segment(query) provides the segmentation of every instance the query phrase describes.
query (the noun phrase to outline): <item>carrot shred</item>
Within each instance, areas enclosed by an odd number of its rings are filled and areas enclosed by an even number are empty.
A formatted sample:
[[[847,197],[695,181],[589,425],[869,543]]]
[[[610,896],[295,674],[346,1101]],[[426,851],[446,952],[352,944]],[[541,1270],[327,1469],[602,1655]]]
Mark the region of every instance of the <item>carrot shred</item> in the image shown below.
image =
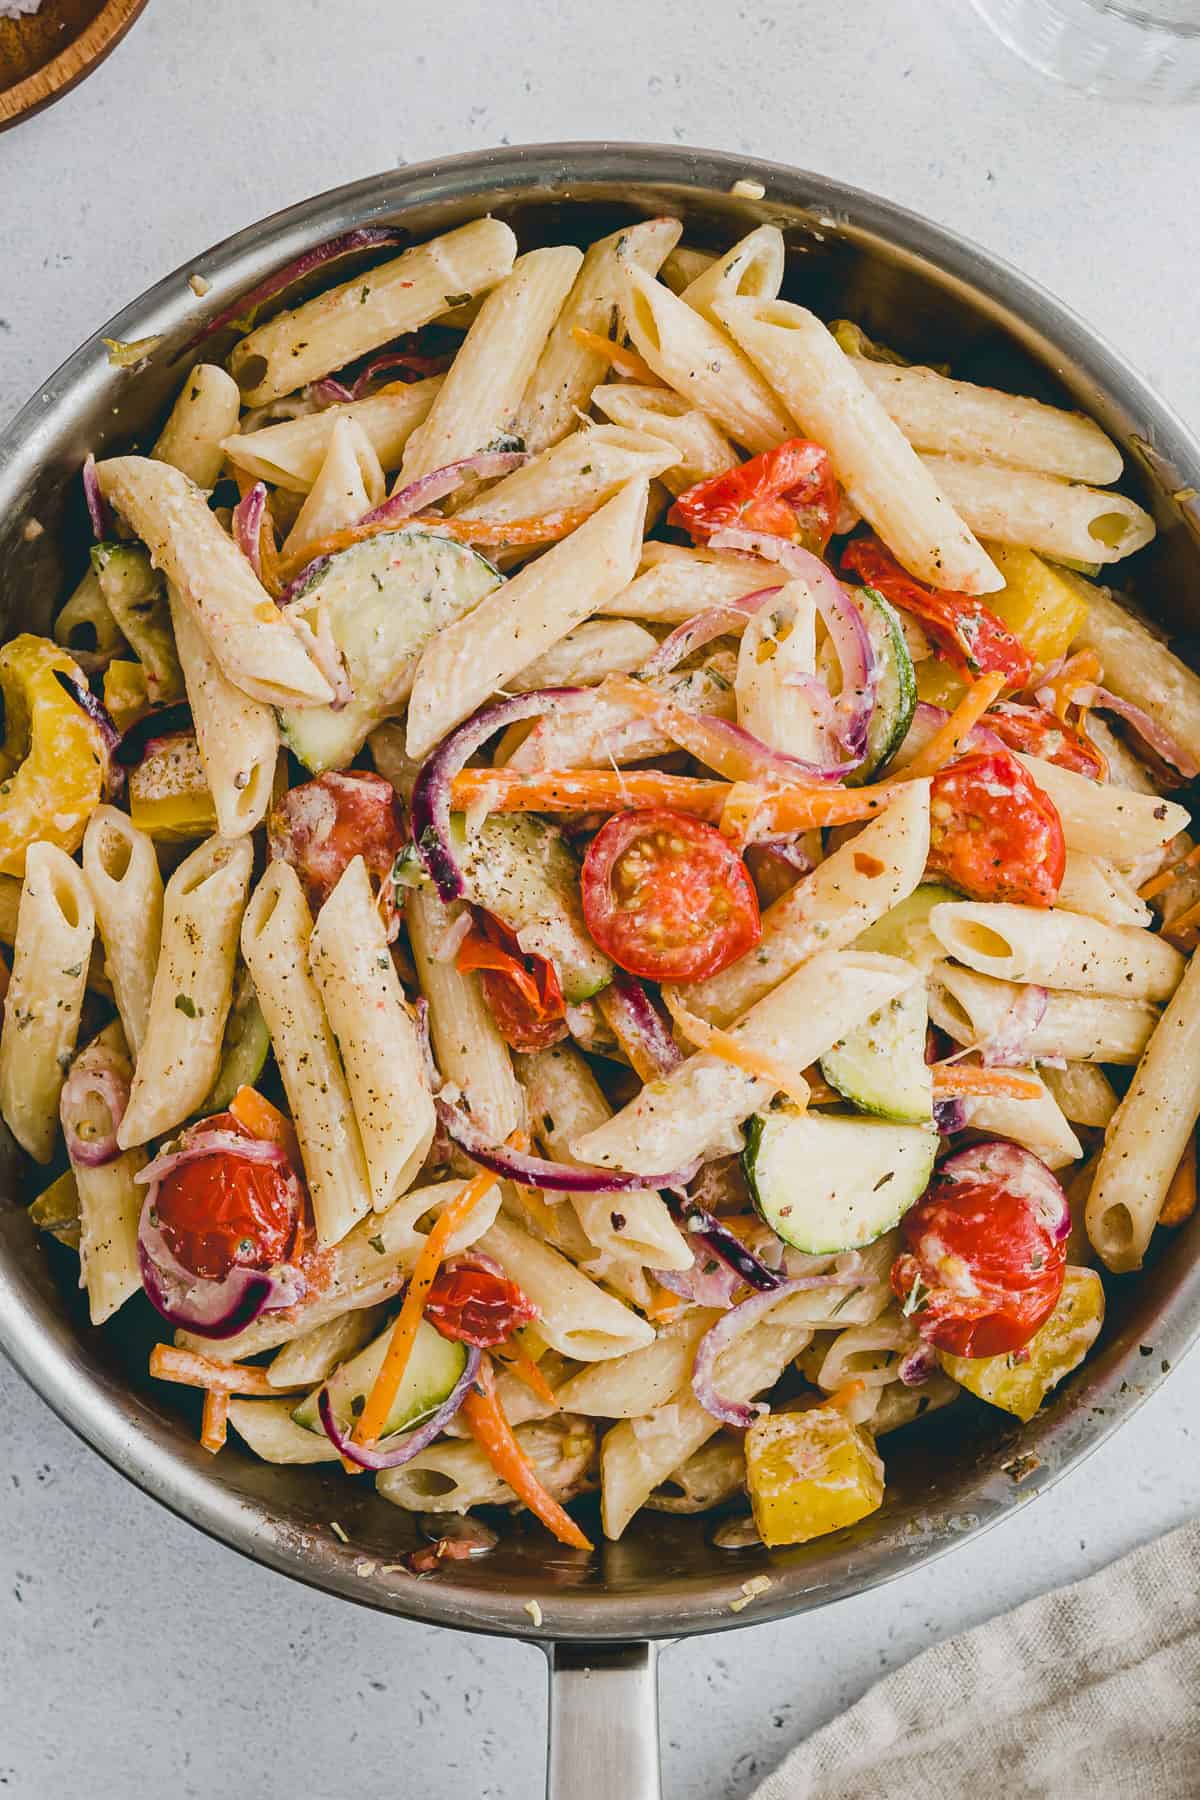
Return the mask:
[[[1189,933],[1200,925],[1200,900],[1197,900],[1162,925],[1161,935],[1174,942],[1184,933]]]
[[[461,1412],[474,1438],[496,1471],[525,1505],[559,1541],[577,1549],[592,1550],[592,1544],[572,1518],[543,1486],[517,1441],[496,1395],[494,1374],[490,1358],[484,1354],[476,1386],[469,1390],[462,1404]]]
[[[912,761],[883,785],[890,785],[935,774],[958,753],[963,740],[1003,690],[1006,677],[998,670],[983,675],[971,685],[950,716]]]
[[[719,822],[722,833],[740,847],[762,838],[821,827],[830,827],[869,819],[884,810],[894,796],[894,789],[886,783],[853,789],[793,787],[767,788],[740,780],[728,787]]]
[[[543,1402],[557,1411],[560,1407],[554,1391],[534,1360],[521,1346],[510,1340],[503,1345],[497,1347],[494,1352],[520,1381]]]
[[[221,1390],[207,1390],[205,1396],[199,1442],[204,1449],[214,1454],[224,1447],[227,1437],[230,1397],[228,1392]]]
[[[487,808],[491,812],[556,811],[593,811],[614,812],[652,806],[662,806],[716,822],[729,791],[727,783],[661,774],[652,770],[553,770],[527,774],[505,769],[467,769],[454,776],[451,804],[455,811]]]
[[[480,1171],[444,1209],[429,1233],[415,1264],[384,1360],[352,1435],[356,1444],[369,1444],[380,1437],[404,1376],[428,1295],[446,1252],[450,1237],[497,1179],[490,1171]]]
[[[242,1085],[227,1108],[237,1121],[255,1137],[280,1145],[284,1149],[293,1165],[297,1169],[301,1166],[299,1143],[293,1123],[287,1116],[252,1088]]]
[[[844,1411],[849,1405],[865,1391],[865,1382],[860,1378],[853,1378],[831,1392],[819,1403],[820,1407]]]
[[[268,1381],[267,1369],[211,1359],[191,1350],[158,1344],[151,1349],[148,1372],[155,1378],[231,1395],[265,1396],[278,1397],[291,1390],[275,1386]]]
[[[1158,1216],[1158,1224],[1170,1227],[1179,1226],[1191,1216],[1197,1205],[1197,1149],[1194,1133],[1190,1138],[1171,1181]]]
[[[959,1063],[934,1065],[932,1072],[934,1098],[958,1096],[1001,1096],[1018,1099],[1035,1100],[1042,1097],[1042,1089],[1039,1083],[1006,1070]]]
[[[1146,881],[1137,891],[1140,898],[1146,901],[1153,900],[1163,893],[1172,883],[1186,872],[1200,864],[1200,844],[1196,844],[1190,852],[1174,865]]]
[[[657,1284],[652,1284],[650,1301],[643,1309],[648,1319],[656,1323],[669,1321],[679,1313],[684,1304],[683,1299]]]
[[[802,1108],[807,1107],[810,1095],[808,1084],[803,1076],[772,1058],[743,1044],[734,1036],[702,1019],[687,1008],[673,986],[665,984],[660,991],[675,1024],[696,1047],[729,1063],[753,1077],[771,1081],[777,1089]]]
[[[563,508],[537,517],[503,521],[434,514],[416,514],[401,521],[377,520],[340,529],[304,546],[303,550],[279,559],[276,577],[284,586],[317,558],[334,554],[382,533],[413,530],[445,536],[461,542],[498,547],[549,544],[568,536],[591,516],[593,507]]]
[[[574,325],[572,329],[572,335],[579,347],[604,357],[618,374],[647,385],[660,387],[664,385],[649,365],[637,352],[585,327]]]
[[[1093,650],[1085,649],[1070,656],[1055,676],[1038,684],[1039,689],[1049,688],[1053,696],[1051,708],[1060,723],[1067,724],[1069,707],[1075,702],[1077,690],[1100,681],[1103,672],[1099,657]],[[1087,708],[1080,706],[1080,722]]]

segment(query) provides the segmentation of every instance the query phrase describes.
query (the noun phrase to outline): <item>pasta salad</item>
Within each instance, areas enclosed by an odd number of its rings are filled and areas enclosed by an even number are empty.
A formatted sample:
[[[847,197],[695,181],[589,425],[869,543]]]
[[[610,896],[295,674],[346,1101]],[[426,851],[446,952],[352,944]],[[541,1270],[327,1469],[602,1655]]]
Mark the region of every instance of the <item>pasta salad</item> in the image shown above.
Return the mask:
[[[398,253],[393,232],[372,226],[323,246],[237,302],[243,332],[225,365],[197,360],[150,451],[87,460],[82,477],[96,544],[48,639],[24,632],[0,648],[5,734],[0,802],[0,939],[12,946],[0,1042],[0,1114],[41,1175],[32,1222],[74,1250],[95,1325],[131,1302],[161,1316],[151,1374],[203,1392],[202,1444],[215,1454],[233,1431],[267,1461],[338,1464],[427,1525],[417,1572],[489,1543],[471,1508],[523,1505],[565,1546],[592,1547],[567,1503],[594,1489],[611,1540],[644,1508],[695,1513],[744,1499],[767,1545],[795,1544],[855,1523],[883,1504],[885,1436],[968,1393],[1025,1421],[1087,1353],[1104,1321],[1104,1274],[1137,1270],[1154,1234],[1193,1209],[1200,1086],[1200,855],[1175,792],[1200,773],[1200,682],[1101,579],[1155,534],[1152,518],[1115,488],[1122,456],[1091,419],[918,365],[785,297],[784,237],[764,224],[719,257],[682,244],[677,220],[647,218],[590,245],[520,249],[508,225],[488,217]],[[355,253],[351,277],[246,328],[297,276]]]

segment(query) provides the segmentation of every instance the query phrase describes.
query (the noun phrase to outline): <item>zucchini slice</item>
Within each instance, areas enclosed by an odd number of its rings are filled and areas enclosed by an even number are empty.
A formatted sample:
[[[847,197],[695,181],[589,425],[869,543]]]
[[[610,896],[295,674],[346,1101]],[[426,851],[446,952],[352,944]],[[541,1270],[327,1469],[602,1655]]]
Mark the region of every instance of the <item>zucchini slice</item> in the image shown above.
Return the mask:
[[[531,814],[494,814],[468,837],[458,816],[453,823],[456,847],[470,900],[489,911],[520,938],[523,950],[544,956],[555,965],[567,1003],[577,1004],[604,988],[612,977],[612,962],[595,946],[583,918],[577,860],[557,830]]]
[[[443,1338],[430,1323],[420,1321],[406,1370],[381,1436],[385,1437],[410,1428],[432,1414],[449,1396],[466,1367],[467,1351],[463,1344]],[[335,1418],[345,1432],[352,1429],[380,1372],[391,1338],[391,1323],[375,1340],[337,1369],[327,1382]],[[294,1423],[309,1431],[324,1434],[318,1412],[319,1386],[296,1406],[291,1415]]]
[[[924,1060],[928,1014],[924,981],[916,981],[880,1010],[832,1046],[819,1062],[825,1080],[860,1110],[894,1122],[928,1125],[932,1119],[932,1072]]]
[[[253,1086],[261,1073],[271,1049],[270,1035],[248,972],[242,971],[235,983],[232,1004],[227,1018],[217,1077],[201,1111],[206,1115],[226,1110],[241,1086]]]
[[[929,924],[929,916],[935,906],[962,898],[956,891],[939,883],[924,882],[855,939],[855,948],[896,956],[927,973],[934,963],[946,959],[945,949],[936,938]]]
[[[749,1121],[743,1163],[750,1191],[760,1215],[785,1243],[807,1254],[828,1254],[866,1247],[894,1226],[925,1190],[933,1170],[939,1139],[933,1130],[876,1120],[781,1110]]]
[[[863,617],[876,657],[878,676],[876,702],[868,730],[866,759],[847,779],[847,786],[856,786],[874,778],[897,751],[908,733],[917,703],[917,687],[915,671],[899,617],[888,601],[871,586],[847,590]]]

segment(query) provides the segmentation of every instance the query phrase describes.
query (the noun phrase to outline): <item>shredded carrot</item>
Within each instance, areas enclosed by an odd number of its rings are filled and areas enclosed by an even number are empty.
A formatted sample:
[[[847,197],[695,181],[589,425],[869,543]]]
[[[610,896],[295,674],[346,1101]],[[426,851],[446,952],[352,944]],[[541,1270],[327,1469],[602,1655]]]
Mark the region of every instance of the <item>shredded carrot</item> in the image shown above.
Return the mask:
[[[729,791],[727,783],[664,775],[652,770],[555,770],[526,774],[506,769],[467,769],[454,776],[451,803],[456,812],[484,808],[493,812],[549,811],[591,811],[614,812],[653,806],[667,807],[716,822]]]
[[[1158,1224],[1170,1227],[1181,1225],[1193,1214],[1197,1205],[1197,1149],[1194,1133],[1189,1139],[1183,1155],[1171,1181],[1158,1216]]]
[[[1177,940],[1181,935],[1192,932],[1200,923],[1200,900],[1199,899],[1165,922],[1162,928],[1162,935],[1171,940]]]
[[[268,1381],[266,1369],[256,1366],[248,1366],[211,1359],[191,1350],[158,1344],[150,1352],[149,1371],[152,1377],[231,1395],[270,1396],[277,1397],[290,1390],[274,1386]]]
[[[592,507],[563,508],[537,517],[503,521],[418,513],[401,521],[377,520],[340,529],[279,560],[277,576],[284,586],[318,557],[332,555],[375,536],[389,532],[412,530],[446,536],[461,542],[497,547],[551,544],[569,535],[591,516]]]
[[[1069,657],[1057,674],[1038,684],[1039,689],[1048,688],[1052,691],[1052,710],[1060,722],[1067,725],[1069,707],[1073,704],[1079,705],[1075,698],[1077,691],[1100,681],[1103,671],[1099,658],[1093,650],[1085,649]],[[1088,709],[1080,705],[1080,716]]]
[[[599,699],[610,699],[644,717],[654,720],[665,735],[696,759],[734,782],[761,779],[763,757],[750,740],[730,733],[724,721],[688,711],[645,684],[619,673],[608,676],[596,692]],[[785,770],[778,778],[781,786],[811,793],[829,793],[828,785],[811,779],[792,778]]]
[[[418,1257],[377,1378],[353,1431],[354,1443],[369,1444],[380,1437],[406,1371],[425,1304],[445,1254],[450,1237],[497,1179],[490,1171],[480,1171],[445,1208],[433,1226]]]
[[[870,819],[883,811],[894,797],[895,790],[887,783],[853,789],[834,787],[820,789],[800,787],[762,788],[746,782],[736,782],[729,787],[719,823],[722,833],[741,846],[759,839],[820,827],[830,827]]]
[[[300,1168],[300,1154],[298,1138],[291,1120],[256,1091],[248,1086],[241,1086],[230,1103],[228,1110],[237,1121],[255,1137],[278,1144],[284,1149],[295,1168]]]
[[[845,1383],[827,1395],[819,1406],[843,1411],[865,1391],[865,1382],[858,1377]]]
[[[887,785],[933,775],[957,754],[964,739],[1003,690],[1006,676],[1000,671],[992,671],[982,676],[971,685],[950,716],[913,760],[888,780]]]
[[[604,357],[619,374],[644,384],[659,387],[664,385],[646,361],[635,351],[584,327],[575,324],[572,328],[572,335],[579,347]]]
[[[654,1322],[665,1322],[675,1317],[684,1305],[683,1299],[657,1284],[652,1284],[650,1300],[644,1309],[647,1318]]]
[[[1198,844],[1178,862],[1147,881],[1137,890],[1140,898],[1146,901],[1154,900],[1187,871],[1200,864],[1200,844]]]
[[[687,1008],[676,989],[668,984],[662,987],[663,998],[674,1021],[690,1042],[700,1049],[716,1056],[753,1077],[767,1080],[801,1107],[807,1107],[810,1091],[803,1076],[772,1058],[745,1045],[731,1034],[702,1019]]]
[[[560,1410],[556,1395],[535,1361],[513,1338],[497,1348],[493,1353],[500,1358],[515,1376],[541,1400],[555,1410]]]
[[[932,1068],[934,1098],[958,1096],[1001,1096],[1018,1099],[1035,1100],[1042,1097],[1042,1089],[1039,1083],[1003,1069],[957,1063],[953,1065],[941,1064]]]
[[[477,1385],[468,1391],[461,1412],[473,1436],[497,1472],[529,1510],[534,1513],[559,1541],[578,1549],[591,1550],[593,1546],[572,1518],[543,1486],[516,1439],[496,1395],[494,1375],[490,1358],[486,1354],[482,1360]]]
[[[226,1441],[229,1412],[229,1393],[220,1389],[206,1391],[199,1442],[204,1449],[214,1454],[224,1447]]]

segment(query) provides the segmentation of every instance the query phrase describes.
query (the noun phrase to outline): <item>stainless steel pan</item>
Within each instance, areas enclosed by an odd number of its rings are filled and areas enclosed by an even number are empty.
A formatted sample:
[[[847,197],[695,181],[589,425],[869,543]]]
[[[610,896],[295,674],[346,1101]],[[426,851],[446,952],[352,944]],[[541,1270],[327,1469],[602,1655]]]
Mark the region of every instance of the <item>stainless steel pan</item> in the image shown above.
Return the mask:
[[[49,1405],[122,1473],[202,1530],[275,1569],[356,1602],[433,1623],[538,1641],[553,1669],[550,1793],[573,1800],[643,1800],[658,1793],[654,1642],[816,1608],[911,1570],[992,1524],[1066,1471],[1126,1418],[1183,1353],[1200,1328],[1200,1216],[1142,1276],[1111,1285],[1109,1318],[1099,1350],[1026,1430],[970,1400],[889,1442],[887,1505],[855,1529],[788,1552],[718,1550],[706,1519],[641,1514],[619,1545],[603,1545],[591,1560],[559,1549],[536,1524],[512,1524],[489,1559],[450,1565],[434,1580],[354,1572],[361,1561],[392,1562],[415,1541],[407,1517],[338,1473],[264,1465],[232,1446],[215,1461],[199,1449],[188,1402],[146,1379],[149,1318],[91,1330],[74,1281],[74,1257],[36,1239],[22,1208],[16,1162],[0,1162],[0,1345]],[[136,376],[112,368],[98,333],[46,382],[0,440],[0,584],[9,628],[43,627],[84,561],[86,539],[78,470],[86,451],[149,441],[188,362],[181,349],[203,320],[302,250],[368,220],[400,223],[418,239],[490,210],[509,218],[524,244],[592,237],[632,217],[668,212],[684,218],[688,242],[720,248],[763,219],[780,224],[789,244],[788,289],[829,317],[845,313],[905,351],[953,361],[957,371],[1083,407],[1125,447],[1132,486],[1157,515],[1162,533],[1135,570],[1144,603],[1175,631],[1200,632],[1200,516],[1171,496],[1200,488],[1200,450],[1183,426],[1122,360],[1050,297],[971,245],[886,202],[798,170],[703,151],[603,143],[511,149],[402,170],[345,187],[253,226],[162,281],[102,329],[110,339],[161,338],[148,367]],[[765,1573],[772,1585],[747,1609],[734,1611],[745,1581]],[[730,192],[743,177],[763,184],[761,201]],[[187,283],[194,272],[212,284],[199,301]],[[348,1545],[330,1534],[331,1518],[344,1524]]]

